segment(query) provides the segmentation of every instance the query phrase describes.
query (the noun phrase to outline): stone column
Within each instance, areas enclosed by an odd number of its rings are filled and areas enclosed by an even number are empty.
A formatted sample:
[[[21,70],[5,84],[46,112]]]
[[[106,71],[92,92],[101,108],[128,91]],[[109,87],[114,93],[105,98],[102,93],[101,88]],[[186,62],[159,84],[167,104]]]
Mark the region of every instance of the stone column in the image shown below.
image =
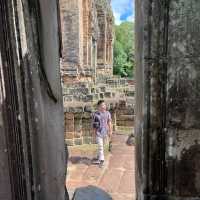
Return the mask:
[[[114,43],[113,38],[111,42],[111,46],[110,49],[111,47],[110,52],[111,52],[110,55],[110,64],[112,67],[112,76],[113,74],[113,59],[114,61],[113,54],[113,49]]]
[[[108,9],[107,14],[106,25],[107,29],[106,36],[106,70],[109,75],[112,75],[113,68],[112,63],[112,44],[113,46],[112,42],[114,33],[113,30],[113,25],[114,23],[112,17],[113,17],[111,13],[110,9]]]
[[[107,50],[107,30],[108,26],[107,21],[106,12],[105,15],[103,19],[104,19],[104,30],[103,45],[103,51],[104,49],[103,54],[103,62],[105,66],[107,60],[107,58],[106,60]]]
[[[83,65],[87,67],[88,65],[88,61],[89,55],[88,57],[89,51],[88,53],[89,49],[88,48],[90,40],[89,42],[89,11],[90,13],[89,8],[88,0],[83,0],[82,5],[83,3],[83,20],[82,18],[83,22]]]
[[[107,40],[106,49],[106,64],[109,64],[109,44]]]
[[[89,34],[89,38],[88,47],[88,66],[92,67],[92,36],[93,35]]]
[[[200,127],[199,123],[200,111],[200,70],[199,66],[200,56],[200,42],[199,38],[200,32],[200,1],[192,0],[172,0],[154,1],[144,0],[136,0],[136,104],[136,120],[135,124],[136,146],[136,170],[137,200],[152,199],[161,199],[188,200],[197,199],[200,195],[200,185],[199,181],[200,167]]]
[[[96,73],[97,69],[96,70],[97,66],[97,43],[94,39],[93,41],[92,48],[92,67],[94,72],[93,75],[93,79],[95,84],[96,82],[96,81],[97,71]]]
[[[110,4],[110,1],[104,0],[100,1],[97,1],[96,5],[97,7],[98,19],[98,23],[100,31],[97,47],[98,49],[97,61],[98,75],[99,80],[103,80],[109,76],[111,75],[111,69],[112,67],[108,65],[109,61],[110,54],[109,47],[109,41],[112,36],[113,32],[112,31],[113,22],[112,17],[112,12]]]
[[[106,18],[105,14],[102,10],[98,10],[98,21],[99,25],[100,33],[98,41],[98,46],[97,44],[98,50],[98,64],[101,65],[102,65],[102,68],[106,63]]]
[[[62,43],[63,47],[62,54],[62,68],[64,76],[64,77],[69,78],[76,78],[79,74],[79,69],[82,65],[82,53],[83,55],[82,47],[83,43],[82,16],[82,1],[80,0],[62,0],[60,1],[61,13],[62,35],[62,39],[63,39]]]

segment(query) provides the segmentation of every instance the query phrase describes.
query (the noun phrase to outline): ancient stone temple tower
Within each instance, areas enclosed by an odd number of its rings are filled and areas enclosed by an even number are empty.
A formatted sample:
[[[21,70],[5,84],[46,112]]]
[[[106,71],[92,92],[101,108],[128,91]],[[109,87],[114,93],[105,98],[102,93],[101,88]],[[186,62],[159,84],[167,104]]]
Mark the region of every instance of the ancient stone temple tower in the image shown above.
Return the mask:
[[[112,76],[112,65],[113,43],[113,17],[111,8],[109,2],[105,0],[73,0],[69,1],[65,0],[60,0],[61,10],[61,22],[62,32],[63,46],[62,50],[63,54],[62,58],[62,65],[63,79],[64,83],[82,81],[96,81],[99,74],[110,76]]]
[[[119,116],[124,115],[120,119],[113,120],[129,126],[133,126],[133,102],[132,100],[128,108],[126,98],[133,98],[134,94],[134,89],[133,84],[129,84],[128,80],[113,76],[113,55],[114,33],[114,19],[111,7],[110,1],[106,0],[60,0],[61,19],[62,39],[62,56],[61,65],[65,114],[65,130],[67,142],[70,145],[91,142],[91,113],[94,108],[94,104],[101,99],[105,99],[112,108],[114,112],[117,103],[120,103]],[[116,115],[113,111],[113,118]]]

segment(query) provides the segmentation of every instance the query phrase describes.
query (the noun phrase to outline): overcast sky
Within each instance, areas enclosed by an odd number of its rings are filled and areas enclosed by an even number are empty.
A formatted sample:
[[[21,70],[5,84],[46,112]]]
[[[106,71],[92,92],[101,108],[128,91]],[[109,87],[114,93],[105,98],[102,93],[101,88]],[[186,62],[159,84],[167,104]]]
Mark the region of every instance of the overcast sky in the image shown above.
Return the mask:
[[[115,23],[119,25],[121,22],[126,21],[133,21],[134,19],[134,0],[112,0],[112,6],[114,14],[115,19]]]

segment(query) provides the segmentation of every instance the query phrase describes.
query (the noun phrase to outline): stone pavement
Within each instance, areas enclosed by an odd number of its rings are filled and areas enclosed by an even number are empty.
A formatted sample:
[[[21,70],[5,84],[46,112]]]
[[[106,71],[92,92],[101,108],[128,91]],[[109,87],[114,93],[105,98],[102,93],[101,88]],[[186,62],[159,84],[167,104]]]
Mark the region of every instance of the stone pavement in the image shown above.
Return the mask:
[[[105,166],[102,168],[100,168],[96,165],[91,164],[91,159],[95,156],[95,152],[88,152],[88,155],[84,155],[80,150],[73,150],[73,151],[69,149],[70,155],[70,162],[68,168],[68,176],[66,182],[67,187],[71,196],[76,188],[91,185],[96,186],[102,189],[106,192],[110,194],[114,200],[135,200],[135,185],[134,180],[135,176],[134,157],[134,153],[135,151],[134,146],[127,146],[126,143],[127,135],[114,134],[112,140],[113,142],[112,153],[107,153],[106,157]]]

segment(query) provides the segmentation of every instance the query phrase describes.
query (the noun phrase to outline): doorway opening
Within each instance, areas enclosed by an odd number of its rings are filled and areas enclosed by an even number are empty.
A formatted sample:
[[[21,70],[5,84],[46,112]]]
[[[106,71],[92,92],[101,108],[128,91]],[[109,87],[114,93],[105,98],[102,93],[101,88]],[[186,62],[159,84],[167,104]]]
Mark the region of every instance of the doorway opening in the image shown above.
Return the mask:
[[[105,0],[81,0],[79,1],[71,0],[70,3],[66,0],[60,0],[62,40],[62,58],[61,63],[65,121],[65,141],[69,151],[69,158],[66,185],[71,197],[74,195],[74,191],[78,188],[91,185],[103,190],[115,200],[122,199],[134,199],[135,190],[134,173],[134,102],[135,91],[134,72],[134,14],[133,1],[126,0],[121,3],[116,0],[109,1]],[[93,114],[97,109],[97,101],[104,100],[111,115],[112,121],[112,137],[104,140],[104,146],[105,162],[103,168],[93,163],[98,151],[99,146],[92,127],[93,119]]]

